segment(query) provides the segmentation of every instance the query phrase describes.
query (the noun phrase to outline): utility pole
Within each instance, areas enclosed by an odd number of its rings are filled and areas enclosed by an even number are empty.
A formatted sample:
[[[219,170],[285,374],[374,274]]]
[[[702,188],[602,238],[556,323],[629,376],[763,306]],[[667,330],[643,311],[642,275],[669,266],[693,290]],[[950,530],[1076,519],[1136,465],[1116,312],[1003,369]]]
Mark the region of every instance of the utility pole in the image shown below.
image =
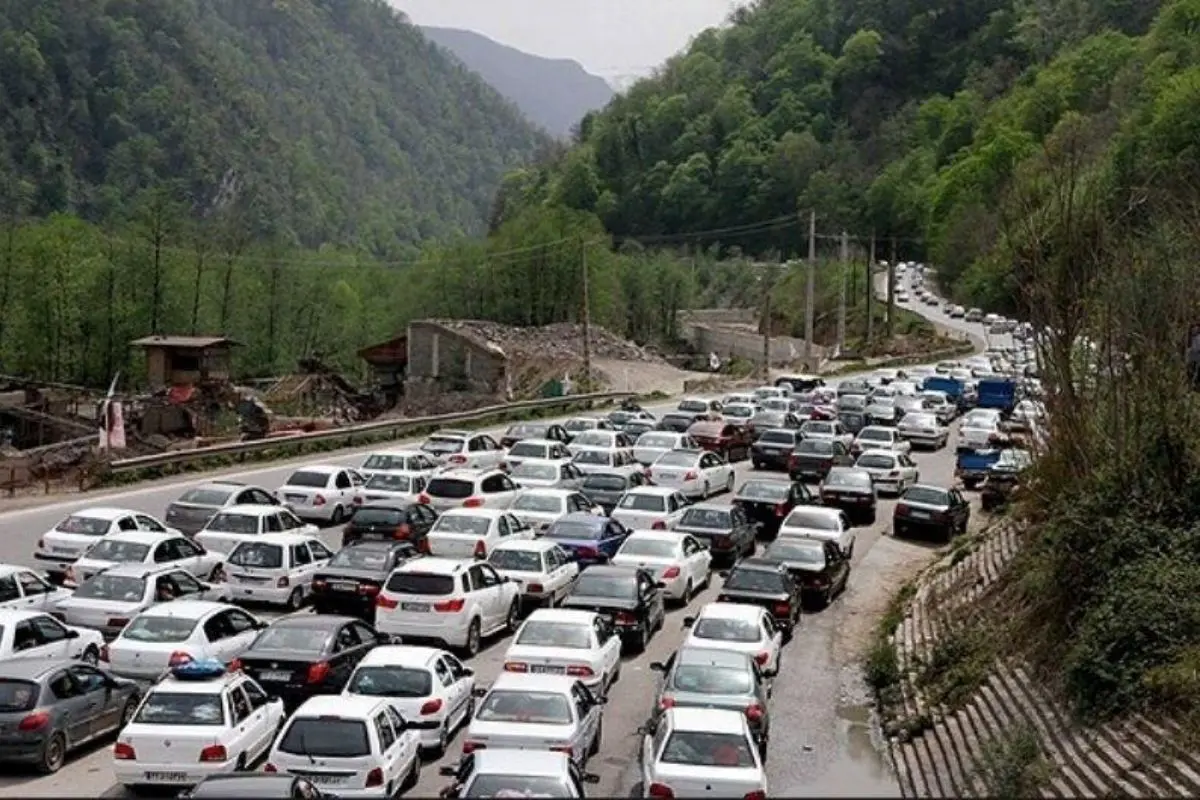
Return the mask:
[[[586,241],[581,240],[582,305],[582,344],[584,380],[588,387],[585,391],[590,391],[591,364],[590,329],[590,304],[589,271],[587,257],[587,245]]]
[[[812,370],[813,362],[814,314],[815,271],[816,253],[816,211],[810,211],[809,220],[808,255],[806,270],[805,340],[805,361],[808,368]]]
[[[839,296],[838,321],[838,349],[839,353],[844,349],[846,334],[846,319],[847,287],[849,275],[849,247],[848,234],[845,230],[841,233],[840,250],[841,278]]]
[[[886,328],[886,336],[889,340],[893,337],[895,310],[895,283],[897,248],[896,236],[891,236],[890,257],[888,267],[887,288],[888,286],[887,301]]]
[[[763,339],[763,381],[765,385],[770,382],[770,352],[772,309],[772,293],[774,281],[774,273],[765,269],[761,274],[761,278],[764,282],[764,296],[762,325]]]
[[[867,277],[866,296],[866,338],[868,343],[872,342],[874,333],[873,316],[874,270],[876,259],[876,239],[874,231],[872,231],[866,273]]]

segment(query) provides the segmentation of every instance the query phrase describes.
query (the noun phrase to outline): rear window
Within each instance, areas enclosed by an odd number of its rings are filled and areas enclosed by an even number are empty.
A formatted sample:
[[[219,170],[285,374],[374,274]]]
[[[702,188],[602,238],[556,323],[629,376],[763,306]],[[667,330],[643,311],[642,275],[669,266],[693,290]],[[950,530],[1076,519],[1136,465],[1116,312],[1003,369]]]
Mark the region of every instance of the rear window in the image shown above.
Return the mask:
[[[859,439],[869,441],[891,441],[893,437],[893,432],[876,429],[867,428],[859,433]]]
[[[681,412],[696,413],[707,413],[708,407],[705,402],[697,400],[685,400],[678,403],[677,410]]]
[[[542,569],[542,560],[540,552],[532,550],[506,549],[495,549],[490,553],[489,560],[493,567],[498,570],[541,573]]]
[[[476,713],[476,719],[488,722],[507,722],[531,724],[547,724],[566,725],[573,721],[570,705],[566,696],[558,693],[533,691],[496,690],[489,693]]]
[[[738,491],[737,496],[748,500],[764,500],[774,502],[781,502],[787,500],[790,490],[790,485],[779,481],[749,481]]]
[[[237,566],[250,568],[277,569],[283,567],[283,549],[280,545],[257,542],[242,542],[235,547],[228,558],[228,563]]]
[[[321,628],[313,628],[291,625],[269,627],[260,634],[251,645],[251,649],[284,650],[317,654],[324,652],[333,634],[328,630]]]
[[[580,450],[574,457],[573,461],[578,464],[585,464],[602,465],[606,466],[611,464],[611,455],[610,451],[594,449]]]
[[[678,441],[678,436],[651,433],[647,433],[640,436],[636,443],[636,447],[643,448],[661,448],[666,449],[673,448]]]
[[[402,698],[421,698],[429,696],[432,691],[432,677],[428,670],[401,666],[360,666],[353,675],[348,687],[349,692],[360,695]]]
[[[298,471],[291,476],[284,485],[298,487],[323,488],[327,486],[330,476],[327,472]]]
[[[592,645],[592,629],[590,623],[574,623],[546,620],[530,620],[523,625],[514,641],[516,645],[573,649],[590,649]]]
[[[441,596],[453,594],[455,587],[455,582],[453,576],[413,572],[400,572],[392,574],[386,585],[386,590],[392,593],[431,596]]]
[[[725,695],[730,694],[749,694],[754,688],[752,675],[748,669],[742,668],[719,666],[711,664],[681,664],[675,669],[670,686],[676,692]]]
[[[545,457],[547,450],[546,445],[533,443],[519,442],[511,447],[508,454],[515,457],[540,458]]]
[[[532,461],[525,461],[518,465],[511,473],[511,477],[518,480],[525,478],[537,480],[556,480],[559,476],[559,466],[555,464],[539,463]]]
[[[824,514],[803,508],[799,508],[792,511],[783,524],[785,527],[802,528],[833,531],[837,529],[836,518],[831,515]]]
[[[344,548],[334,555],[327,565],[328,568],[345,568],[359,570],[372,570],[381,571],[388,567],[390,560],[390,552],[385,550],[372,547],[350,546]]]
[[[408,521],[405,511],[394,508],[363,506],[356,511],[351,522],[356,526],[398,526]]]
[[[56,530],[65,533],[99,536],[104,535],[110,530],[110,520],[80,515],[70,515],[56,526]]]
[[[218,513],[209,521],[205,527],[209,531],[240,534],[257,534],[259,530],[259,517],[244,514],[232,513]]]
[[[769,593],[780,593],[785,591],[784,578],[781,573],[757,569],[734,569],[724,583],[723,588],[734,590]]]
[[[519,496],[513,503],[511,508],[515,511],[522,511],[558,514],[564,513],[565,501],[563,497],[532,494],[526,494]]]
[[[368,457],[362,466],[362,470],[377,470],[381,471],[396,470],[401,470],[405,469],[408,457],[383,454],[376,454]]]
[[[632,575],[600,574],[590,570],[585,570],[577,580],[576,588],[572,593],[579,596],[615,598],[633,598],[636,594],[636,580]]]
[[[96,543],[88,551],[85,557],[98,560],[126,563],[135,563],[144,561],[149,552],[149,545],[126,541],[109,539]]]
[[[872,488],[872,479],[869,473],[860,470],[844,469],[835,469],[830,471],[825,480],[826,486],[854,487],[866,489]]]
[[[833,452],[833,446],[831,442],[823,440],[804,439],[797,443],[795,450],[796,453],[804,453],[820,455],[827,455]]]
[[[576,796],[568,785],[560,778],[551,776],[498,774],[494,775],[476,773],[475,777],[466,789],[462,797],[467,798],[501,798],[505,797],[524,798],[571,798]]]
[[[431,480],[426,489],[426,493],[433,496],[452,499],[464,499],[471,496],[475,488],[472,482],[458,479],[437,477]]]
[[[188,639],[197,625],[197,620],[174,617],[142,615],[134,619],[120,634],[120,638],[132,641],[152,643],[163,643],[180,642]]]
[[[366,725],[363,721],[330,717],[295,717],[277,746],[283,752],[306,757],[351,758],[372,755]]]
[[[217,507],[222,506],[227,502],[231,495],[232,491],[203,488],[188,489],[176,502],[192,504],[196,505]]]
[[[486,536],[491,525],[492,518],[481,516],[472,516],[464,514],[447,514],[438,518],[430,532],[442,533],[463,534],[482,537]]]
[[[584,539],[598,539],[603,537],[605,528],[602,524],[592,524],[567,520],[559,520],[543,533],[543,538],[575,540]]]
[[[774,443],[792,445],[795,441],[795,434],[788,431],[784,431],[768,430],[759,437],[758,441],[765,443]]]
[[[524,438],[540,438],[549,429],[545,426],[533,424],[517,424],[510,427],[506,432],[505,437]]]
[[[373,489],[392,492],[411,492],[412,481],[410,477],[406,475],[393,474],[377,474],[370,477],[365,484],[365,488],[369,490]]]
[[[432,436],[421,446],[421,450],[438,455],[442,455],[459,452],[463,446],[463,439],[458,437]]]
[[[906,491],[900,500],[911,502],[935,505],[948,505],[949,501],[948,493],[943,490],[923,487],[913,487]]]
[[[817,566],[825,564],[825,553],[822,542],[798,541],[791,541],[784,539],[778,539],[769,545],[763,553],[764,558],[798,563]]]
[[[619,508],[634,511],[661,512],[665,510],[666,497],[656,494],[626,493],[619,502]]]
[[[28,681],[9,679],[0,679],[0,713],[7,712],[18,712],[31,710],[37,703],[40,691],[38,684]]]
[[[121,602],[140,603],[144,597],[145,589],[145,579],[125,576],[117,576],[101,573],[88,579],[74,592],[73,597],[79,598],[107,600]]]
[[[714,509],[688,508],[680,520],[680,526],[719,529],[729,529],[732,524],[729,511]]]
[[[674,556],[679,542],[655,538],[645,538],[634,536],[627,539],[621,547],[619,553],[623,555],[628,555],[648,557],[661,557],[668,558]]]
[[[225,722],[222,698],[219,693],[207,694],[153,691],[139,709],[133,720],[135,724],[162,725],[210,726],[221,726]]]
[[[747,620],[716,617],[703,617],[693,625],[693,634],[696,638],[744,643],[758,642],[761,638],[761,630],[758,624]]]
[[[831,435],[835,432],[832,423],[808,421],[803,425],[802,430],[805,434]]]
[[[606,491],[620,491],[626,489],[626,480],[623,476],[607,474],[593,474],[588,476],[583,481],[581,486],[585,489],[590,489]]]
[[[861,456],[856,462],[857,466],[864,468],[883,469],[893,469],[895,465],[895,457],[882,454],[868,453]]]
[[[583,432],[576,436],[572,442],[573,445],[582,446],[588,446],[604,448],[608,447],[613,443],[614,439],[613,435],[605,431],[594,430]]]
[[[689,451],[669,451],[658,458],[654,465],[656,467],[691,467],[695,465],[697,461],[697,454]]]

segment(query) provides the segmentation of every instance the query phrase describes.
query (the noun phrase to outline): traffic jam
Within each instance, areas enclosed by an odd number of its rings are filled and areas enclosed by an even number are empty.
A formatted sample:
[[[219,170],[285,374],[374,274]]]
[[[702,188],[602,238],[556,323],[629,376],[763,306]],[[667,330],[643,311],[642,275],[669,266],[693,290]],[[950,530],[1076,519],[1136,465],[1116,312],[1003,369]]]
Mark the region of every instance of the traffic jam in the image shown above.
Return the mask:
[[[660,418],[631,402],[603,416],[517,423],[499,436],[468,430],[440,430],[418,446],[370,453],[356,466],[304,464],[275,489],[218,479],[188,487],[156,517],[130,508],[95,506],[71,513],[39,538],[30,566],[0,564],[0,759],[41,774],[58,773],[89,744],[109,740],[113,781],[131,792],[186,797],[394,797],[415,792],[424,766],[437,762],[441,797],[584,797],[600,780],[588,763],[605,749],[605,709],[628,669],[655,673],[636,757],[641,797],[766,797],[772,720],[772,686],[794,641],[803,646],[805,616],[822,613],[850,584],[857,535],[877,520],[880,497],[896,497],[888,530],[896,537],[948,542],[967,531],[974,491],[988,510],[1003,507],[1031,462],[1042,413],[1035,367],[1021,348],[997,348],[960,361],[878,371],[832,385],[802,374],[720,398],[685,398]],[[955,484],[923,482],[921,452],[956,449]],[[646,649],[666,625],[685,630],[681,644],[664,660],[649,660]],[[482,650],[503,652],[500,674],[486,683],[476,671]],[[736,463],[752,469],[739,481]]]

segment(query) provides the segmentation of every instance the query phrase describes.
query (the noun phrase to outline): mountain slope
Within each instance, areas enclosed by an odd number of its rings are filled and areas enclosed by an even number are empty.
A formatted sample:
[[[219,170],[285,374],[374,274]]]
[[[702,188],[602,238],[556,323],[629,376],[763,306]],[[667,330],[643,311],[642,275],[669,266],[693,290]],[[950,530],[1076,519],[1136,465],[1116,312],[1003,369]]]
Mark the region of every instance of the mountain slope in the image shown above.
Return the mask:
[[[382,0],[172,0],[168,2],[41,0],[0,5],[0,88],[6,112],[0,118],[0,179],[17,187],[27,213],[38,215],[67,210],[98,220],[124,216],[137,194],[169,181],[199,216],[236,200],[254,207],[255,233],[313,246],[328,242],[362,244],[385,253],[395,242],[481,229],[501,174],[533,156],[544,141],[497,93],[434,46]]]
[[[428,38],[451,52],[469,68],[481,76],[502,95],[517,105],[531,121],[558,137],[566,137],[587,112],[602,108],[611,100],[615,93],[606,81],[585,71],[581,65],[572,60],[543,58],[503,45],[475,32],[451,28],[423,27],[423,31]]]

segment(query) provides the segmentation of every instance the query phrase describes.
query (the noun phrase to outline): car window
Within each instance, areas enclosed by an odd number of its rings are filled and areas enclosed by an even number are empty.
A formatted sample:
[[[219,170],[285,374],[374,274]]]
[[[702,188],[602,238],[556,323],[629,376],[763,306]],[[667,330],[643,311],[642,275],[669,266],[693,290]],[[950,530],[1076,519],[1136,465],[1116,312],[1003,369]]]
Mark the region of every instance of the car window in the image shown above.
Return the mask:
[[[35,629],[40,640],[44,643],[56,642],[67,638],[67,632],[66,628],[54,619],[48,616],[40,616],[30,620]]]
[[[4,602],[19,599],[19,594],[16,579],[12,576],[0,577],[0,602]]]
[[[136,515],[137,526],[143,530],[158,532],[166,532],[166,528],[156,520],[146,515]]]
[[[335,480],[335,487],[338,489],[347,489],[351,487],[352,483],[348,474],[345,471],[337,473]]]
[[[292,565],[295,567],[305,565],[312,563],[312,558],[308,548],[307,544],[299,544],[290,546]]]
[[[31,596],[49,593],[53,588],[38,576],[30,572],[21,572],[17,574],[17,579],[25,596]],[[7,579],[11,586],[11,577]],[[12,598],[0,598],[1,599],[14,599]]]

